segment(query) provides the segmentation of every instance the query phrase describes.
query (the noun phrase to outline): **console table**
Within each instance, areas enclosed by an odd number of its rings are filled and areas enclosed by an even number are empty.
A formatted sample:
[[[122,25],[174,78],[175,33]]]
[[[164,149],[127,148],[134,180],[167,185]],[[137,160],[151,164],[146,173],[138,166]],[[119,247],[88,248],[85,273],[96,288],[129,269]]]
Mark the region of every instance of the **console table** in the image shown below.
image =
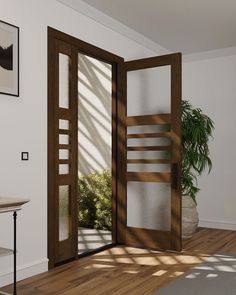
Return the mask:
[[[12,254],[14,255],[14,272],[13,291],[13,295],[17,295],[16,282],[16,228],[17,212],[22,209],[22,206],[26,203],[30,201],[29,199],[12,198],[8,198],[0,197],[0,213],[2,213],[13,212],[14,232],[14,245],[13,250],[8,249],[0,247],[0,258],[4,256],[6,256]],[[1,292],[0,290],[0,294],[7,294],[9,293]]]

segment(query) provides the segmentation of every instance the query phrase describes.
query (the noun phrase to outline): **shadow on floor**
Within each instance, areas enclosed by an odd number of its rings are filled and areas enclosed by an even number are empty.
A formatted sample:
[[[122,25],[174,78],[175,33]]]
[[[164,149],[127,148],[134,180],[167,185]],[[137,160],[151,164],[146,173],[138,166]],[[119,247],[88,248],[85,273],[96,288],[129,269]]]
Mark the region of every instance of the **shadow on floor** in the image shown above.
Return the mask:
[[[77,253],[81,254],[107,245],[112,243],[112,235],[110,231],[93,229],[85,228],[79,228],[78,231],[78,246],[79,252]]]

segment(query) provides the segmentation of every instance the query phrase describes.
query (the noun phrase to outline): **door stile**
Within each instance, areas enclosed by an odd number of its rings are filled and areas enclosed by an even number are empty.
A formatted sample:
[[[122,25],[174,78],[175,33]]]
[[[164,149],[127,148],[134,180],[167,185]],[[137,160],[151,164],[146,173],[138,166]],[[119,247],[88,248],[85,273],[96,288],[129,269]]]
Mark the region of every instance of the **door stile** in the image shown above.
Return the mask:
[[[72,211],[70,212],[72,220],[72,231],[73,241],[74,247],[72,248],[74,258],[78,258],[78,209],[79,211],[78,204],[79,193],[78,184],[78,154],[76,151],[78,148],[78,123],[77,125],[78,119],[78,53],[77,49],[73,46],[71,46],[71,80],[70,78],[71,84],[71,98],[70,96],[72,115],[72,126],[71,131],[73,135],[71,139],[71,154],[73,150],[74,151],[71,155],[72,163],[71,167],[72,181],[72,191],[73,189],[72,196],[70,209]]]
[[[172,185],[171,202],[171,245],[172,249],[177,251],[181,251],[182,247],[182,207],[181,184],[181,163],[182,159],[181,144],[181,105],[182,91],[181,87],[182,83],[182,55],[179,53],[172,56],[171,69],[171,117],[172,139],[172,168],[176,167],[172,173],[172,177],[174,177],[177,185]]]
[[[126,236],[127,214],[127,187],[126,182],[127,160],[127,127],[126,123],[127,111],[127,91],[126,87],[127,81],[124,65],[124,63],[119,63],[117,69],[118,75],[117,79],[118,91],[117,103],[118,121],[117,148],[118,152],[117,171],[117,187],[118,191],[117,202],[117,243],[122,244],[126,244]]]

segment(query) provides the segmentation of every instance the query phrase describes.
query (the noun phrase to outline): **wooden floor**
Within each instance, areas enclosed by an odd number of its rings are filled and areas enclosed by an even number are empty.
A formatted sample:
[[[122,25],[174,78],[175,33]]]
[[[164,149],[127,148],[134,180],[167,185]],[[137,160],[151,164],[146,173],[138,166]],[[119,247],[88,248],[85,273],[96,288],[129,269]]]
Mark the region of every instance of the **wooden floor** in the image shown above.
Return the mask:
[[[200,229],[192,239],[184,242],[184,249],[181,254],[151,251],[128,247],[117,247],[107,250],[95,255],[78,260],[45,273],[20,282],[18,285],[18,295],[42,295],[44,294],[83,295],[149,295],[184,273],[190,268],[202,262],[207,257],[215,252],[236,253],[236,232],[230,231],[206,229]],[[4,290],[10,292],[11,290],[10,286]]]

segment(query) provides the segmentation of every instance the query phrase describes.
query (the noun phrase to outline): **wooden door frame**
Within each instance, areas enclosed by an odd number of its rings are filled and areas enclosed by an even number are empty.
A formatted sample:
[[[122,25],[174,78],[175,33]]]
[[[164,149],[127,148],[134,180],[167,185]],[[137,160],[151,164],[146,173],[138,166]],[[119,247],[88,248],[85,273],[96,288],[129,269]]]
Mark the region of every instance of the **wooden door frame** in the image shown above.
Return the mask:
[[[124,153],[120,149],[119,138],[118,134],[122,134],[123,130],[122,124],[125,122],[124,111],[126,108],[126,103],[123,91],[123,85],[122,81],[123,77],[122,73],[124,61],[123,58],[83,41],[55,29],[48,26],[48,248],[49,268],[55,267],[55,251],[56,243],[55,239],[56,235],[55,222],[56,213],[54,209],[56,185],[55,180],[55,166],[57,162],[55,150],[56,135],[55,128],[55,102],[56,98],[55,92],[56,84],[55,86],[56,64],[55,65],[56,40],[57,40],[67,43],[74,47],[78,52],[110,64],[112,65],[112,193],[113,197],[112,202],[112,235],[113,243],[117,244],[117,218],[118,212],[117,195],[124,189],[121,185],[123,182],[123,175],[118,171],[124,171],[121,169],[120,156]],[[77,239],[74,243],[75,251],[73,259],[78,257],[77,245],[79,244]],[[78,93],[74,93],[75,97],[78,97]],[[119,156],[119,161],[116,160]]]

